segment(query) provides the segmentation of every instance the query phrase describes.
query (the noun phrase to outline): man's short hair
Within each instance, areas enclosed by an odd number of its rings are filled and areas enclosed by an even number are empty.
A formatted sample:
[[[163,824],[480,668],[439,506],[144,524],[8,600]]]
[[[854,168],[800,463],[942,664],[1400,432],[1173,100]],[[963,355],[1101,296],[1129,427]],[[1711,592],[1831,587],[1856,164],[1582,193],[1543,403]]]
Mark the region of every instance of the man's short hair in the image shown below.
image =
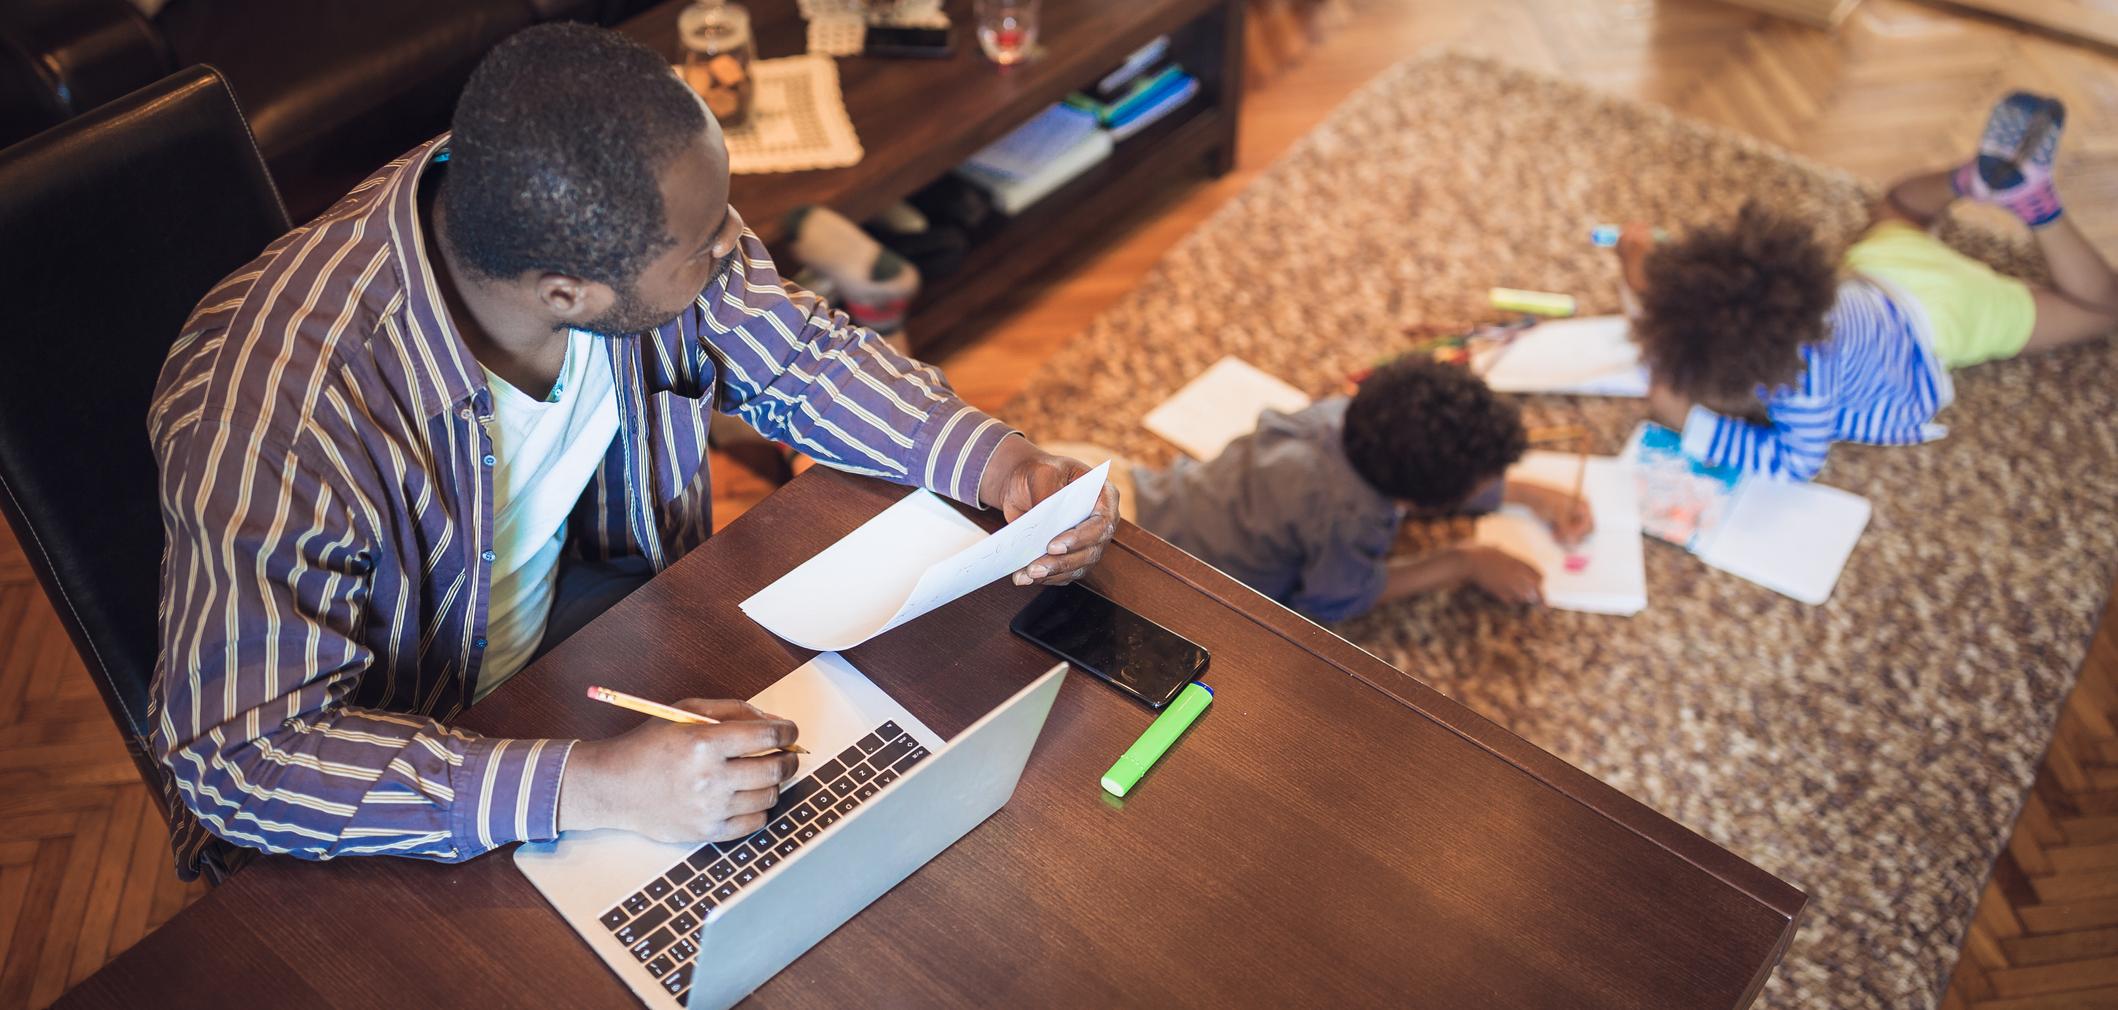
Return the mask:
[[[1731,224],[1704,227],[1654,249],[1644,261],[1647,287],[1642,294],[1642,315],[1635,327],[1643,359],[1657,379],[1676,392],[1720,411],[1750,405],[1759,387],[1773,388],[1793,382],[1804,368],[1799,349],[1828,337],[1825,316],[1836,300],[1837,278],[1833,259],[1810,226],[1751,201]]]
[[[1527,441],[1518,408],[1496,395],[1484,381],[1460,367],[1442,364],[1424,357],[1407,357],[1379,368],[1361,383],[1346,412],[1342,439],[1347,457],[1362,478],[1381,493],[1426,509],[1451,509],[1462,505],[1481,484],[1501,474],[1524,453]]]
[[[555,23],[524,29],[497,45],[475,69],[456,106],[445,183],[444,220],[452,245],[474,270],[490,278],[513,278],[530,271],[552,271],[629,289],[644,265],[671,243],[658,175],[705,127],[705,111],[663,58],[617,32],[577,24]]]

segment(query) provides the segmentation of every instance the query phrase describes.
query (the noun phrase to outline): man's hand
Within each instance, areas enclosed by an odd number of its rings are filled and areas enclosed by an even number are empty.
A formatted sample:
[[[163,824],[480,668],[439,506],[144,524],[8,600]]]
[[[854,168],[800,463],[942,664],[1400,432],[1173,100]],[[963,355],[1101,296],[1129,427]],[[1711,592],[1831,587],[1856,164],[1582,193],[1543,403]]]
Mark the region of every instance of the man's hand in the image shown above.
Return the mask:
[[[1651,378],[1647,399],[1648,413],[1651,419],[1665,426],[1681,432],[1693,403],[1689,398],[1675,392],[1658,378]]]
[[[794,744],[798,730],[792,722],[767,715],[740,701],[685,699],[673,707],[723,721],[719,725],[685,724],[654,719],[619,737],[576,744],[568,760],[559,793],[559,829],[622,828],[665,842],[701,842],[743,837],[765,825],[764,813],[777,801],[778,787],[796,772],[797,755],[760,753]]]
[[[980,483],[980,499],[987,506],[1001,509],[1006,520],[1010,522],[1093,468],[1081,462],[1041,451],[1025,438],[1009,437],[1000,444],[988,463]],[[1013,576],[1015,585],[1063,585],[1079,579],[1097,562],[1116,529],[1119,503],[1117,490],[1107,481],[1091,514],[1083,522],[1057,536],[1048,546],[1048,555],[1033,562]]]
[[[1541,603],[1542,574],[1536,567],[1500,549],[1484,545],[1471,545],[1462,548],[1465,580],[1507,603]]]
[[[1550,527],[1555,539],[1563,546],[1572,547],[1593,531],[1593,516],[1584,498],[1577,498],[1572,493],[1540,484],[1510,480],[1505,486],[1504,499],[1528,508]]]

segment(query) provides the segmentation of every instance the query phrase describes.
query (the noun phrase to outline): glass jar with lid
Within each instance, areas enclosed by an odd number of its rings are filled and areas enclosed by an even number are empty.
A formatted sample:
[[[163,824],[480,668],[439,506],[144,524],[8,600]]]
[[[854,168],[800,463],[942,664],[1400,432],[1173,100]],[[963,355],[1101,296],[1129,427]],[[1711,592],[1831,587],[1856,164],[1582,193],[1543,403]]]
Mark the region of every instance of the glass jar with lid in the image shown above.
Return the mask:
[[[751,110],[755,88],[750,69],[756,55],[749,12],[742,4],[712,0],[701,0],[685,7],[678,16],[678,33],[686,54],[682,75],[725,129],[734,129],[746,122]]]

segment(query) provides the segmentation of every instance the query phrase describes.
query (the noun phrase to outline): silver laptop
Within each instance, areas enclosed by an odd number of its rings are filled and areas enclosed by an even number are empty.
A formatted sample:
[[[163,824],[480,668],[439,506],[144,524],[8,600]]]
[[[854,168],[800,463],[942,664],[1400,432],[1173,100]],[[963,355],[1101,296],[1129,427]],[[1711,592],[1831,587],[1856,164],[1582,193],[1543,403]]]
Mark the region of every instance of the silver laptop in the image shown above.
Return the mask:
[[[1010,798],[1061,685],[1066,665],[1060,663],[948,742],[943,741],[840,656],[826,652],[751,699],[760,709],[795,720],[808,751],[763,829],[747,838],[703,846],[663,844],[621,831],[580,832],[516,849],[517,866],[641,1000],[655,1008],[724,1008],[741,1000],[835,929],[1000,808]]]

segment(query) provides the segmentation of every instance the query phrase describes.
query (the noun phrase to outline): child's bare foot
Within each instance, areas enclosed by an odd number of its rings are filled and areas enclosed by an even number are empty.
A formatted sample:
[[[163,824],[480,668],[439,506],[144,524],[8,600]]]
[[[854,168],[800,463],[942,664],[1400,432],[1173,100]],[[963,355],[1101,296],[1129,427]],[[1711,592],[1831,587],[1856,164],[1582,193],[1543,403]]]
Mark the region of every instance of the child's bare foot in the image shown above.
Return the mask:
[[[2057,99],[2016,90],[1995,105],[1980,140],[1978,155],[1949,174],[1951,185],[1957,195],[2004,208],[2034,229],[2050,223],[2063,214],[2053,181],[2052,165],[2065,118],[2065,108]]]

